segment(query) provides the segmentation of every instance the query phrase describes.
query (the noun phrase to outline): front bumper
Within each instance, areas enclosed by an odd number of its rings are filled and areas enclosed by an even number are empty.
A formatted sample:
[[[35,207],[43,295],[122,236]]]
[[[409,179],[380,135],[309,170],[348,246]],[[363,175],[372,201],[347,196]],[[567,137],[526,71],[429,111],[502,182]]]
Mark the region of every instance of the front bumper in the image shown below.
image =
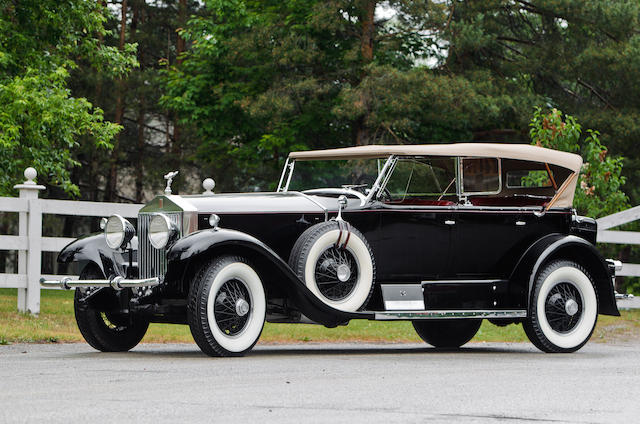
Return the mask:
[[[116,290],[121,290],[126,288],[149,287],[156,286],[160,284],[159,278],[155,277],[142,279],[126,279],[120,276],[116,276],[108,280],[73,280],[69,277],[66,277],[59,280],[47,280],[43,278],[40,281],[41,286],[46,287],[53,287],[67,289],[67,290],[78,287],[110,287]]]

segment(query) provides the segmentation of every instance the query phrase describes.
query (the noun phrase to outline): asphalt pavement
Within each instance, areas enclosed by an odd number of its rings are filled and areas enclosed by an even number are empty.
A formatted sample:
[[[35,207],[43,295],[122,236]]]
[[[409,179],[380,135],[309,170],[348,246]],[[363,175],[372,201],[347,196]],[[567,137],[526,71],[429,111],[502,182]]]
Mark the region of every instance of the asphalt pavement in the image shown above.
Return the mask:
[[[640,344],[601,344],[592,342],[577,353],[555,355],[538,353],[530,344],[472,343],[458,352],[443,352],[418,344],[319,344],[259,346],[245,358],[207,358],[192,344],[148,344],[139,346],[129,353],[98,353],[86,344],[0,345],[0,422],[15,423],[161,422],[206,423],[370,423],[511,422],[631,423],[640,422]]]

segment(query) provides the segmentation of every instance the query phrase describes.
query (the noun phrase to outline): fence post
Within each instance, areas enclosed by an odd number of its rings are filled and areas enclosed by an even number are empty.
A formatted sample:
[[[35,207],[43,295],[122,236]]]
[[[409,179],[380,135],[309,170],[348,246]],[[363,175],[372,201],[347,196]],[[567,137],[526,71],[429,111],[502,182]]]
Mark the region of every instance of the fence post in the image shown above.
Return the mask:
[[[40,310],[40,289],[39,282],[41,271],[41,260],[42,208],[38,199],[40,190],[44,190],[45,186],[39,185],[34,181],[37,176],[37,172],[34,168],[30,167],[23,172],[26,180],[23,184],[14,185],[14,189],[19,190],[19,197],[28,200],[28,212],[19,212],[19,236],[28,238],[27,251],[18,251],[18,274],[27,274],[27,288],[18,290],[18,311],[39,314]]]

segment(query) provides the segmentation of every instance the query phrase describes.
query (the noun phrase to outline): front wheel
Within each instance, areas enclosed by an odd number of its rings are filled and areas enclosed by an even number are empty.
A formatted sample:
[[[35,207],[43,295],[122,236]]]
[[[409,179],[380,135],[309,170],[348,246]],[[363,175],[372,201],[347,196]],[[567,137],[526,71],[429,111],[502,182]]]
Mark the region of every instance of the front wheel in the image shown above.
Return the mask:
[[[421,339],[427,343],[437,348],[450,349],[455,349],[460,347],[470,341],[475,335],[479,329],[482,322],[482,319],[435,319],[433,320],[417,320],[412,322],[414,328]]]
[[[523,324],[525,332],[532,343],[542,351],[552,353],[564,353],[573,352],[581,348],[590,338],[596,324],[598,312],[598,306],[597,295],[590,277],[585,269],[577,263],[566,260],[556,260],[545,266],[536,279],[529,307],[529,315]]]
[[[245,258],[238,256],[223,256],[212,260],[203,265],[192,284],[189,295],[188,312],[188,321],[194,340],[204,353],[210,356],[241,356],[253,348],[261,334],[266,319],[266,301],[264,289],[260,278]]]
[[[146,333],[149,325],[148,320],[136,315],[115,313],[99,311],[91,306],[89,302],[84,300],[90,289],[77,288],[74,297],[74,309],[76,321],[81,334],[88,344],[97,350],[104,352],[121,352],[130,350],[140,342]],[[80,279],[100,279],[104,278],[101,271],[95,266],[89,265],[81,272]],[[107,287],[100,290],[113,290]]]

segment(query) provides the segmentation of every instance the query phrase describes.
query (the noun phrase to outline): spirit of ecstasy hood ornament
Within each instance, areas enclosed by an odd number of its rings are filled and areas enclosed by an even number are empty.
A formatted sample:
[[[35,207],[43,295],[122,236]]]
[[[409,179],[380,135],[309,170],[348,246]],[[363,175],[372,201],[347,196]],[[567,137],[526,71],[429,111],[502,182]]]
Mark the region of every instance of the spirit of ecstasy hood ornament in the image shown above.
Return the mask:
[[[179,171],[174,171],[166,174],[163,178],[167,180],[167,184],[166,187],[164,191],[165,195],[171,195],[172,193],[171,186],[173,179],[174,178],[178,175]]]

